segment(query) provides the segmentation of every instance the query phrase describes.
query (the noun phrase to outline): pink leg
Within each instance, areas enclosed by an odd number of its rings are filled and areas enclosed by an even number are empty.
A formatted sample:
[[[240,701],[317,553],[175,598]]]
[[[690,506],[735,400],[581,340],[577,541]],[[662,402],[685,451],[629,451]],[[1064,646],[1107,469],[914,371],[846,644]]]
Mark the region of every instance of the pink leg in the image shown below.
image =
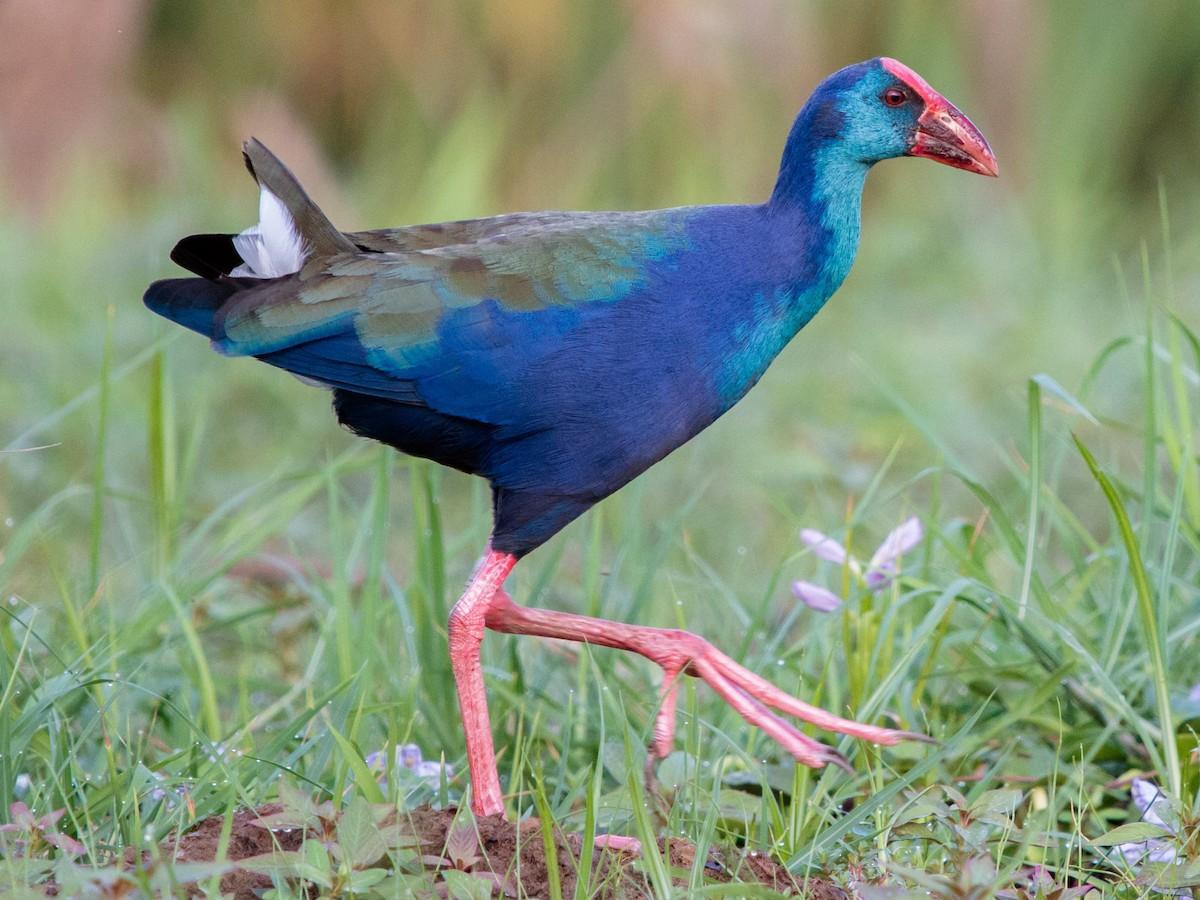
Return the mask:
[[[795,727],[767,710],[768,705],[827,730],[851,735],[879,744],[893,744],[906,739],[929,740],[921,735],[854,722],[798,700],[743,667],[694,634],[680,630],[633,626],[579,615],[517,606],[503,590],[494,591],[484,620],[487,627],[496,631],[561,639],[633,651],[658,664],[665,671],[664,692],[654,731],[653,755],[664,758],[672,749],[675,723],[675,676],[682,671],[703,679],[748,722],[763,730],[800,762],[815,768],[830,762],[849,769],[847,761],[834,750],[802,734]]]
[[[501,587],[517,560],[511,555],[489,549],[449,617],[449,646],[464,729],[472,788],[471,808],[476,815],[502,815],[504,810],[493,746],[480,659],[480,647],[485,629],[581,642],[636,652],[659,665],[664,671],[661,703],[655,724],[651,757],[663,758],[670,753],[674,743],[677,679],[682,672],[703,679],[749,723],[763,730],[800,762],[816,768],[831,762],[849,770],[849,763],[836,751],[798,731],[794,726],[767,710],[767,705],[829,731],[851,735],[878,744],[894,744],[901,740],[929,740],[922,735],[857,723],[798,700],[726,656],[700,637],[686,631],[634,626],[585,616],[516,606]]]
[[[515,563],[515,556],[489,550],[473,575],[465,591],[450,613],[448,630],[450,655],[462,717],[472,790],[471,810],[478,816],[503,815],[504,809],[493,745],[480,658],[480,651],[488,607]]]

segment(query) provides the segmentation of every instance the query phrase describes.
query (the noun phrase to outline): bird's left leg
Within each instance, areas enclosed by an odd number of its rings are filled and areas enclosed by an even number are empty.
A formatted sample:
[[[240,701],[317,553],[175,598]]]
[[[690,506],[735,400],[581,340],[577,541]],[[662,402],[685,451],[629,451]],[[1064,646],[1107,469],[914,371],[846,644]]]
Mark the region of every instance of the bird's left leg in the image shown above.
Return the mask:
[[[476,569],[465,591],[451,610],[448,627],[450,657],[455,679],[465,739],[472,791],[471,808],[476,816],[503,815],[504,808],[490,726],[480,655],[487,610],[516,561],[515,556],[490,549]]]
[[[493,594],[484,620],[491,630],[581,642],[636,652],[659,665],[665,673],[662,700],[656,719],[652,749],[654,756],[662,758],[672,750],[675,726],[675,697],[677,676],[682,673],[701,678],[749,723],[764,731],[800,763],[818,768],[830,762],[849,770],[849,764],[837,751],[809,737],[766,708],[770,706],[825,729],[888,745],[907,739],[928,740],[924,736],[852,721],[801,701],[730,659],[702,638],[685,631],[624,624],[586,616],[517,606],[502,588]]]

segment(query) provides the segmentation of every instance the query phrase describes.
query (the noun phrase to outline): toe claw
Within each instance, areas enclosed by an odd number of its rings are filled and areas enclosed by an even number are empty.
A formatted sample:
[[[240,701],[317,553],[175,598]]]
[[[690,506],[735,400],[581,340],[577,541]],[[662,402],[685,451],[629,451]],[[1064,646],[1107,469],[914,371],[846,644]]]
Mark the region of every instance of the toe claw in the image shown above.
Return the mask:
[[[824,755],[824,762],[833,764],[848,774],[854,774],[855,770],[846,757],[836,750],[832,748],[827,748],[827,751]]]
[[[894,739],[891,743],[903,741],[911,741],[934,745],[941,744],[938,740],[928,735],[919,732],[901,731],[893,731]]]

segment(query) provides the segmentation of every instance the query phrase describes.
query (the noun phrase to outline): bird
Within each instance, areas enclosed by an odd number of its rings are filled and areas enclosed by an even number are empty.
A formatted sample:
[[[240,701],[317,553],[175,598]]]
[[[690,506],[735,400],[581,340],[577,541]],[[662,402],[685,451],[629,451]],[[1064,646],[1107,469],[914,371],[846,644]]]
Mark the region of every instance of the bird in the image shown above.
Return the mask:
[[[180,239],[170,258],[194,276],[155,281],[143,296],[148,309],[204,336],[224,356],[251,356],[330,391],[337,420],[355,434],[488,480],[492,490],[491,538],[446,623],[449,649],[464,733],[471,810],[481,816],[505,814],[479,653],[485,631],[567,640],[639,653],[663,670],[650,741],[650,763],[672,752],[677,688],[683,675],[697,677],[802,765],[850,767],[842,754],[800,731],[786,716],[884,746],[923,735],[854,721],[794,698],[690,631],[627,624],[515,603],[503,585],[516,564],[572,521],[715,422],[753,388],[773,360],[843,283],[858,250],[863,183],[875,162],[915,156],[985,176],[998,176],[996,155],[974,124],[912,69],[890,57],[879,57],[845,67],[823,79],[802,107],[787,136],[774,189],[764,202],[621,212],[549,211],[346,233],[336,229],[280,160],[255,138],[243,144],[244,162],[259,186],[259,223],[237,234],[197,234]]]

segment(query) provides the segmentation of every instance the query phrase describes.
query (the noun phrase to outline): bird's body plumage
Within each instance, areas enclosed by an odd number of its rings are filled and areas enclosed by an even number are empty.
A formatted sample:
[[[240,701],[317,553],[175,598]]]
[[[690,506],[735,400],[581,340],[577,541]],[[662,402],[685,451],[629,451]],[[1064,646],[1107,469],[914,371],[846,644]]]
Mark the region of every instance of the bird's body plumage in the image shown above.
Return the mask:
[[[339,419],[360,434],[488,479],[497,494],[494,546],[521,555],[715,421],[754,385],[776,355],[836,290],[849,269],[858,241],[859,199],[867,164],[838,160],[803,130],[789,145],[791,168],[804,176],[784,183],[765,204],[686,207],[638,212],[540,212],[348,234],[330,253],[310,255],[294,274],[255,281],[217,273],[228,294],[206,316],[177,298],[195,290],[212,297],[212,278],[168,281],[148,294],[147,303],[163,314],[206,335],[223,354],[250,355],[334,390]],[[238,257],[214,252],[221,242],[209,236],[200,256],[225,269]]]
[[[801,110],[788,137],[774,191],[763,204],[687,207],[639,212],[543,212],[344,234],[326,218],[283,164],[255,140],[245,145],[246,160],[260,187],[260,223],[238,235],[197,235],[181,240],[171,257],[200,277],[155,282],[144,299],[152,310],[206,336],[224,354],[252,356],[331,390],[338,419],[358,434],[488,479],[494,492],[492,544],[449,619],[450,651],[463,718],[476,814],[500,813],[503,807],[478,652],[485,628],[619,647],[640,653],[664,668],[663,694],[654,729],[653,757],[669,754],[674,734],[675,678],[684,673],[700,676],[735,709],[807,766],[846,761],[768,710],[768,706],[829,729],[887,745],[914,735],[843,719],[792,698],[687,632],[631,626],[512,604],[502,585],[518,558],[711,424],[746,394],[784,347],[842,284],[858,248],[861,192],[871,165],[901,155],[924,156],[981,174],[996,174],[995,159],[975,127],[915,72],[886,57],[847,67],[826,79]]]

